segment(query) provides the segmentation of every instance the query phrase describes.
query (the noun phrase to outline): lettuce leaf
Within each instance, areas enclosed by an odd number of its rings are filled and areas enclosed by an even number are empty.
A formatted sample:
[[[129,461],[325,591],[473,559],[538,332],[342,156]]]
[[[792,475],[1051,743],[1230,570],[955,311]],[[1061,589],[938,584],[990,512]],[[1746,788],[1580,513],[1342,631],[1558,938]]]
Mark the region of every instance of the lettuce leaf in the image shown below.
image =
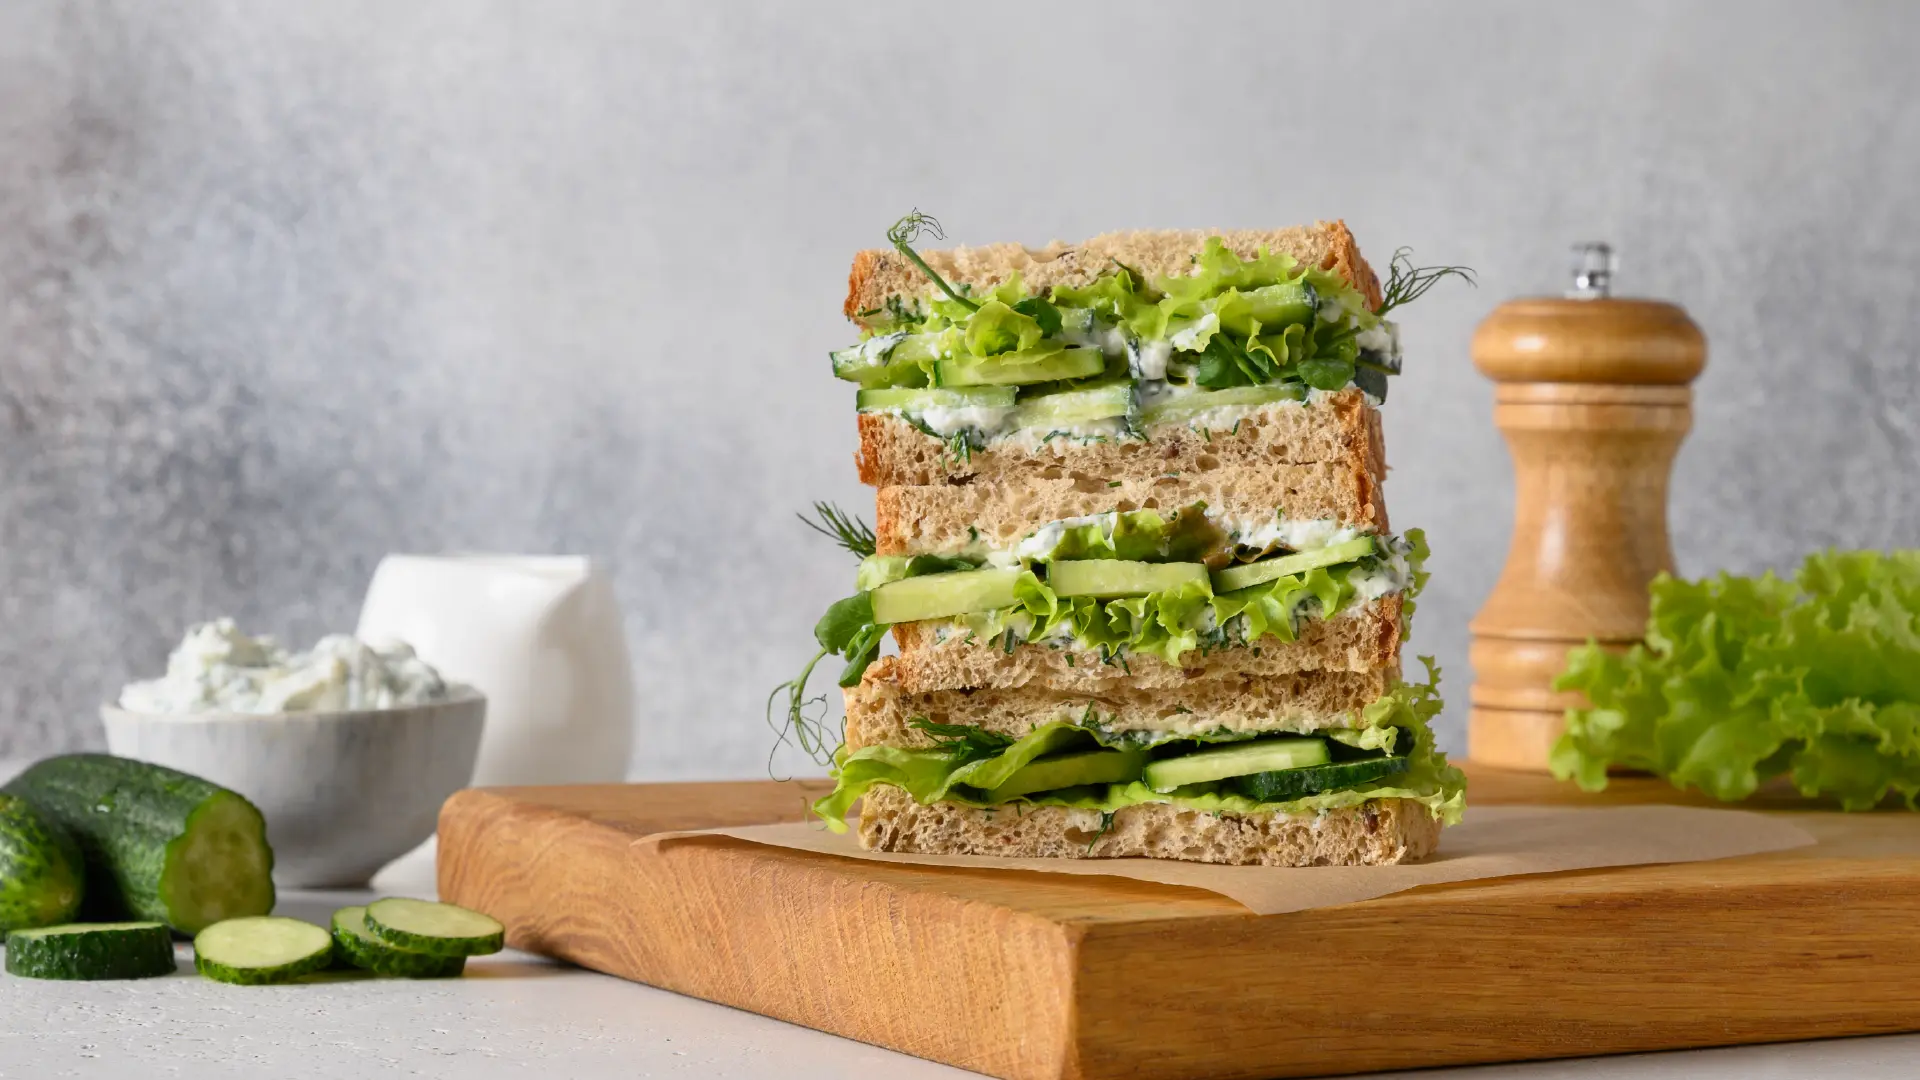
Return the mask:
[[[1120,263],[1086,286],[1055,286],[1043,295],[1030,294],[1018,274],[979,295],[962,285],[965,303],[936,292],[921,310],[891,309],[888,319],[868,331],[868,340],[893,343],[861,348],[835,372],[866,385],[921,384],[931,375],[932,358],[1042,354],[1061,345],[1064,325],[1091,326],[1087,312],[1141,342],[1167,341],[1184,358],[1175,366],[1196,384],[1219,389],[1289,379],[1332,391],[1353,382],[1358,351],[1355,335],[1380,323],[1359,292],[1338,276],[1266,250],[1243,260],[1218,237],[1210,237],[1189,272],[1148,281]],[[912,331],[913,339],[940,343],[921,350],[927,357],[889,359],[888,350],[903,346],[904,331]],[[1301,287],[1311,302],[1302,320]]]
[[[985,302],[967,321],[962,338],[969,354],[978,357],[1031,350],[1038,345],[1044,335],[1037,320],[996,299]]]
[[[1229,593],[1213,594],[1207,581],[1193,581],[1178,589],[1128,599],[1098,600],[1087,597],[1061,598],[1029,571],[1014,586],[1019,605],[956,617],[954,623],[965,628],[975,640],[1000,643],[1010,649],[1015,643],[1048,641],[1100,654],[1103,662],[1125,665],[1128,655],[1153,656],[1175,666],[1192,649],[1221,647],[1273,638],[1283,642],[1295,641],[1301,618],[1331,618],[1352,605],[1359,594],[1351,579],[1359,569],[1376,564],[1377,557],[1306,571]],[[1410,613],[1411,599],[1426,579],[1424,535],[1409,529],[1404,546],[1412,581],[1401,594]],[[1091,534],[1075,544],[1101,545]]]
[[[1808,557],[1792,583],[1768,574],[1753,578],[1724,575],[1693,583],[1662,574],[1650,586],[1651,610],[1645,643],[1618,654],[1592,643],[1572,651],[1555,687],[1585,693],[1592,707],[1569,711],[1566,733],[1554,748],[1550,763],[1555,775],[1593,791],[1605,787],[1609,765],[1650,771],[1723,800],[1745,799],[1767,780],[1785,775],[1804,796],[1832,796],[1847,810],[1869,809],[1893,795],[1920,809],[1920,549],[1894,552],[1828,552]]]
[[[1405,772],[1345,790],[1319,793],[1283,802],[1263,803],[1221,790],[1220,785],[1195,785],[1160,794],[1141,782],[1071,789],[1022,797],[1005,804],[1055,805],[1108,812],[1143,803],[1167,803],[1215,813],[1306,813],[1355,806],[1373,799],[1402,798],[1418,802],[1446,824],[1457,823],[1464,809],[1465,777],[1436,747],[1429,724],[1440,710],[1439,669],[1429,657],[1421,657],[1429,675],[1427,683],[1400,683],[1361,712],[1355,729],[1325,733],[1348,745],[1392,750],[1404,731],[1411,763]],[[923,749],[871,745],[849,753],[843,746],[835,756],[835,790],[812,806],[834,831],[842,831],[854,801],[878,783],[901,787],[920,803],[947,801],[985,807],[978,793],[990,789],[1032,760],[1102,733],[1082,720],[1045,724],[1008,746],[1000,757],[973,759],[947,745]],[[1208,737],[1182,736],[1195,741],[1216,741]]]

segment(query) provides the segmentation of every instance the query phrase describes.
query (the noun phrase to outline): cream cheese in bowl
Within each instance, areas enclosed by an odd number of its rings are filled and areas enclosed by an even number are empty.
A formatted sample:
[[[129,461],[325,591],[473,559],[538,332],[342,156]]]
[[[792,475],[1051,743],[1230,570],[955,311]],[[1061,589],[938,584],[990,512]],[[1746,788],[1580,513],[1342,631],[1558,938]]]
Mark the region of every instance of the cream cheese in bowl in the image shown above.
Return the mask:
[[[179,770],[235,791],[257,806],[266,821],[275,881],[283,887],[359,887],[378,869],[433,835],[440,807],[448,797],[471,782],[488,703],[476,689],[446,680],[404,644],[371,644],[346,634],[327,636],[305,652],[289,651],[271,638],[247,636],[229,618],[192,626],[170,656],[163,678],[129,684],[101,713],[110,753]]]
[[[170,655],[165,677],[132,683],[120,690],[118,707],[135,713],[168,715],[218,713],[270,715],[290,713],[404,708],[446,701],[461,687],[447,681],[404,643],[367,643],[347,634],[323,636],[308,652],[290,652],[269,636],[252,637],[240,631],[231,617],[193,626]]]

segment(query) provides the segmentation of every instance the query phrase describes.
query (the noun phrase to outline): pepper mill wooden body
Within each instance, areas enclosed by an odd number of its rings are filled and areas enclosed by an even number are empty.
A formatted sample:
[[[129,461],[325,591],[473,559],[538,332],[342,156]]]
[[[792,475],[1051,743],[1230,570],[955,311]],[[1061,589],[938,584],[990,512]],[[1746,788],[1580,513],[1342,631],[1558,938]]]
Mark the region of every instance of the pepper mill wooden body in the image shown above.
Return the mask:
[[[1546,770],[1549,751],[1563,730],[1565,709],[1585,705],[1581,695],[1551,689],[1570,649],[1591,639],[1620,648],[1642,639],[1648,612],[1647,584],[1660,571],[1673,569],[1666,517],[1668,484],[1676,452],[1691,424],[1691,382],[1705,366],[1705,337],[1680,307],[1655,301],[1607,298],[1605,271],[1581,277],[1569,298],[1520,299],[1503,304],[1478,327],[1471,346],[1476,368],[1496,382],[1495,421],[1509,445],[1516,477],[1515,517],[1506,566],[1491,595],[1472,622],[1469,753],[1480,764],[1531,770]],[[1610,253],[1596,245],[1600,259],[1610,265]]]

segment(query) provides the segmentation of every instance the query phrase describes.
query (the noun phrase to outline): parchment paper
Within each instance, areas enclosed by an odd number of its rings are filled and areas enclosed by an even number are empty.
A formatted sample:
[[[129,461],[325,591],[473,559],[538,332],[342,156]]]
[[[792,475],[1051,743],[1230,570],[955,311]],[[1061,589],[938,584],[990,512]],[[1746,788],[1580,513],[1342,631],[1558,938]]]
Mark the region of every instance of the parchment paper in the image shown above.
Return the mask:
[[[856,859],[907,864],[1123,877],[1202,889],[1236,901],[1255,914],[1277,914],[1366,900],[1428,884],[1605,867],[1703,861],[1789,849],[1814,843],[1813,835],[1788,821],[1751,812],[1658,805],[1599,808],[1498,805],[1469,808],[1461,825],[1444,830],[1438,853],[1420,862],[1394,866],[1293,868],[1222,866],[1139,858],[1081,860],[944,856],[873,852],[861,849],[852,834],[829,833],[819,822],[748,826],[656,834],[640,842],[669,844],[707,836],[731,837],[760,844]]]

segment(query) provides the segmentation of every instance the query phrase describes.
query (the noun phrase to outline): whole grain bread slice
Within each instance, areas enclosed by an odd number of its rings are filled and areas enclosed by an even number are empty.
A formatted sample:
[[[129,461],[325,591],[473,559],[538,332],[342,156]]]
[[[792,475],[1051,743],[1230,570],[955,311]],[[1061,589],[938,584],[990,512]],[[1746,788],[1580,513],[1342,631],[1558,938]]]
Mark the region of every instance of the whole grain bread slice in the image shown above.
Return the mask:
[[[845,690],[845,743],[851,751],[870,744],[916,748],[936,746],[936,739],[911,721],[971,726],[1017,739],[1048,723],[1093,721],[1113,733],[1138,731],[1187,735],[1222,732],[1301,733],[1358,726],[1360,712],[1390,690],[1393,676],[1389,670],[1304,672],[1267,676],[1230,675],[1192,681],[1176,687],[1143,688],[1122,680],[1079,692],[1032,686],[909,693],[894,678],[894,657],[874,663],[860,683]]]
[[[1178,667],[1152,656],[1135,655],[1103,661],[1097,652],[1039,643],[1019,643],[1009,651],[998,641],[968,640],[963,632],[938,641],[936,623],[906,623],[892,628],[901,652],[885,668],[908,694],[951,689],[1034,686],[1077,693],[1097,693],[1120,685],[1151,689],[1178,688],[1199,680],[1227,677],[1272,676],[1318,671],[1398,671],[1402,626],[1402,599],[1397,593],[1351,607],[1330,619],[1304,620],[1296,641],[1284,643],[1268,638],[1251,645],[1188,651]]]
[[[861,481],[874,487],[931,485],[956,482],[1016,482],[1049,470],[1086,476],[1098,482],[1150,482],[1169,474],[1194,474],[1234,468],[1265,469],[1277,465],[1322,464],[1363,474],[1374,487],[1385,481],[1386,469],[1380,415],[1357,389],[1350,388],[1302,403],[1281,403],[1253,410],[1231,427],[1216,429],[1171,423],[1148,428],[1145,438],[1086,441],[1065,437],[1044,440],[1000,439],[964,455],[955,455],[944,442],[896,416],[869,412],[858,416],[859,447],[855,457]]]
[[[1151,278],[1187,274],[1209,236],[1219,236],[1227,248],[1248,259],[1264,248],[1341,276],[1365,296],[1370,309],[1382,302],[1380,282],[1342,220],[1274,230],[1167,230],[1106,233],[1075,245],[1056,241],[1040,249],[1005,243],[918,252],[928,265],[955,287],[966,284],[981,292],[1019,273],[1026,287],[1037,292],[1056,285],[1085,286],[1121,262]],[[899,251],[865,250],[854,256],[844,308],[846,317],[862,324],[884,311],[890,296],[916,302],[934,287],[930,279]]]
[[[1215,813],[1155,803],[1124,807],[1105,819],[1099,811],[1052,806],[976,808],[950,803],[920,804],[899,787],[880,784],[863,797],[858,834],[860,845],[870,850],[931,854],[1047,858],[1147,857],[1235,865],[1305,866],[1394,864],[1425,857],[1436,850],[1441,823],[1421,803],[1400,799],[1372,800],[1355,807],[1301,815]]]
[[[1003,550],[1049,522],[1106,512],[1145,509],[1175,510],[1202,501],[1214,512],[1235,517],[1269,517],[1277,511],[1284,517],[1305,520],[1333,519],[1367,532],[1389,531],[1383,488],[1368,471],[1341,464],[1272,465],[1260,468],[1227,465],[1211,458],[1214,468],[1114,479],[1051,465],[1024,477],[956,484],[882,487],[876,494],[876,549],[886,555],[960,552],[980,543]]]

